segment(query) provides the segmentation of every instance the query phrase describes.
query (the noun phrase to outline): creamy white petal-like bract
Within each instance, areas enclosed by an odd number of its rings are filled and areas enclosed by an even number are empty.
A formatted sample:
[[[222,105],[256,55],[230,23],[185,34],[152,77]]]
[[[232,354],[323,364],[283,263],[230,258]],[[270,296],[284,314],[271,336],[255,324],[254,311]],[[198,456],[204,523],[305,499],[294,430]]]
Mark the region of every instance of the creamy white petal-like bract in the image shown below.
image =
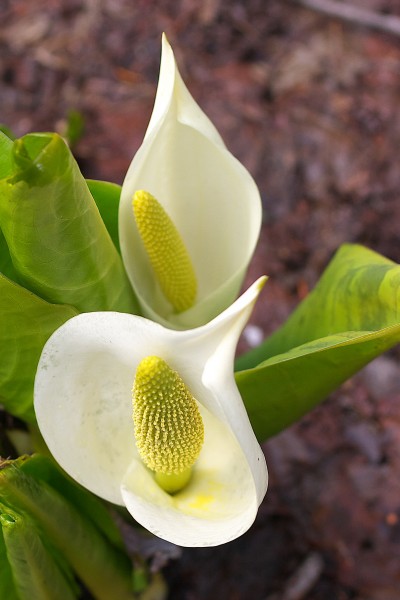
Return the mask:
[[[261,202],[256,184],[248,172],[226,148],[216,129],[191,96],[179,74],[171,47],[163,35],[160,75],[154,108],[144,140],[129,168],[122,188],[119,217],[119,237],[124,264],[145,316],[166,326],[178,329],[192,328],[205,324],[231,304],[238,294],[244,275],[258,238],[261,224]],[[192,307],[180,313],[176,313],[163,294],[151,266],[137,229],[132,210],[132,197],[136,190],[146,190],[157,198],[175,225],[191,257],[198,284],[197,300]]]
[[[233,370],[234,353],[238,338],[247,321],[265,278],[254,283],[235,303],[206,325],[192,330],[180,331],[168,329],[144,318],[124,313],[102,312],[82,314],[69,320],[52,335],[46,344],[39,362],[35,383],[34,400],[37,419],[41,433],[56,460],[79,483],[104,499],[125,506],[137,521],[159,537],[183,546],[209,546],[221,544],[238,537],[251,526],[267,488],[267,469],[262,451],[255,437],[234,379]],[[178,493],[171,495],[162,490],[155,481],[152,472],[145,467],[136,449],[132,416],[132,386],[137,366],[144,357],[157,355],[179,374],[197,401],[204,422],[205,440],[188,485]]]

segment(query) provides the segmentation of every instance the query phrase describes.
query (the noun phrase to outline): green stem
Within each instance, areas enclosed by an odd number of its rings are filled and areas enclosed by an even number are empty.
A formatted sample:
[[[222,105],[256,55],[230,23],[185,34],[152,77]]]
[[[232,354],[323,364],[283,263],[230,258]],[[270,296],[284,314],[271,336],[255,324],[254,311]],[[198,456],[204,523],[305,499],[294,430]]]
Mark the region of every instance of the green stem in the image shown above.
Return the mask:
[[[190,467],[181,473],[177,474],[167,474],[159,472],[155,472],[155,479],[159,486],[165,491],[171,494],[173,494],[179,491],[185,487],[188,483],[191,477],[192,468]]]

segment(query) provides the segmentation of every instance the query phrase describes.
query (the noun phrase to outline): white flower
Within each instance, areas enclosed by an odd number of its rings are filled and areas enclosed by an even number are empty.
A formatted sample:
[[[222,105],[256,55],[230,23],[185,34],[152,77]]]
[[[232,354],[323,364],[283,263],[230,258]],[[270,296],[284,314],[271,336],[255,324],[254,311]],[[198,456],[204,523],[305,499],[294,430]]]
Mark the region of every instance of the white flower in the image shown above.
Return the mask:
[[[81,314],[68,321],[55,332],[45,345],[39,364],[35,382],[35,410],[41,432],[56,460],[79,483],[104,499],[125,506],[137,521],[157,536],[183,546],[213,546],[232,540],[247,530],[253,522],[267,487],[267,469],[262,451],[255,437],[234,380],[233,363],[237,340],[247,321],[265,278],[260,278],[231,306],[207,325],[193,330],[175,331],[140,317],[124,313],[102,312]],[[179,375],[195,400],[204,426],[204,442],[192,470],[189,482],[174,494],[167,493],[157,482],[153,472],[145,465],[139,453],[132,416],[132,386],[139,367],[146,357],[158,357]]]
[[[259,193],[254,181],[246,169],[229,153],[216,129],[191,96],[179,74],[171,47],[163,35],[161,68],[154,110],[142,145],[132,161],[122,188],[119,218],[119,230],[121,250],[126,269],[145,316],[166,326],[180,329],[197,327],[206,323],[230,305],[238,294],[244,274],[257,242],[261,224],[261,205]],[[133,214],[132,201],[134,193],[143,189],[154,196],[163,208],[175,227],[191,260],[197,284],[195,299],[189,308],[178,308],[165,296],[158,277],[154,271]],[[157,240],[160,229],[151,232]],[[161,243],[157,255],[164,256]],[[174,277],[173,271],[167,268],[168,276]]]

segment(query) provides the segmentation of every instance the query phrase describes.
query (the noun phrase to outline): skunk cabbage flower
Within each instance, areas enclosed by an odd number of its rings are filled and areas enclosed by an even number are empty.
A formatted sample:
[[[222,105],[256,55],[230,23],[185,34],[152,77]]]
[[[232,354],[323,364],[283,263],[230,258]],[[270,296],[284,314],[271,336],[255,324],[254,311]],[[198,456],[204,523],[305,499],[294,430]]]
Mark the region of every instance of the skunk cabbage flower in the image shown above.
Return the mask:
[[[246,169],[229,153],[216,129],[191,96],[179,74],[171,47],[163,35],[160,75],[154,108],[143,143],[133,159],[122,187],[119,218],[119,231],[121,250],[126,270],[140,303],[145,316],[166,326],[177,329],[193,328],[205,324],[232,303],[239,291],[244,274],[257,242],[261,223],[261,205],[259,193],[254,181]],[[176,251],[181,259],[174,258]]]
[[[266,278],[260,278],[237,301],[211,322],[194,330],[174,331],[141,317],[125,313],[99,312],[80,314],[62,325],[46,343],[39,364],[35,382],[35,409],[40,430],[56,460],[79,483],[106,500],[126,507],[137,521],[157,536],[183,546],[213,546],[232,540],[247,530],[253,522],[267,487],[267,471],[264,457],[253,432],[233,377],[233,361],[237,341]]]

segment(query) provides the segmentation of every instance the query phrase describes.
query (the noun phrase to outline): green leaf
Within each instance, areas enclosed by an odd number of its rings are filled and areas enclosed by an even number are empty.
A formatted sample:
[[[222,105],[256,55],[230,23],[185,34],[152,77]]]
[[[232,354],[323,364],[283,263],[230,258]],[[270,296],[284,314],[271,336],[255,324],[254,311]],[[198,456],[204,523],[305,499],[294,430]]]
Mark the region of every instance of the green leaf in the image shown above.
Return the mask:
[[[67,600],[77,600],[76,585],[72,580],[71,573],[66,564],[60,568],[59,559],[54,558],[54,549],[47,547],[35,524],[29,516],[14,509],[0,503],[0,521],[6,552],[8,566],[11,571],[16,593],[10,596],[21,600],[52,600],[57,597]],[[9,596],[0,596],[8,600]]]
[[[87,519],[80,511],[57,491],[42,480],[37,481],[33,476],[23,472],[20,460],[4,466],[0,471],[0,494],[3,504],[10,508],[17,507],[20,513],[29,515],[36,524],[42,535],[42,539],[57,549],[97,600],[109,600],[114,597],[120,600],[133,600],[131,580],[131,565],[127,556],[108,542],[93,523]]]
[[[372,251],[357,245],[344,245],[336,254],[315,288],[280,329],[258,348],[239,359],[236,366],[240,369],[247,369],[236,373],[236,380],[257,436],[262,440],[280,431],[302,416],[348,378],[374,358],[400,341],[400,266]]]
[[[13,142],[0,130],[0,179],[8,176],[12,171],[12,156]],[[16,277],[16,273],[12,263],[7,244],[1,229],[0,227],[0,273],[2,273],[8,277],[15,279]]]
[[[0,273],[13,280],[17,280],[17,274],[13,266],[7,243],[5,239],[1,229],[0,230]]]
[[[76,310],[68,306],[50,304],[0,274],[0,401],[9,412],[28,421],[34,421],[33,400],[33,384],[39,358],[45,343],[52,333],[67,320],[77,314]]]
[[[85,126],[85,122],[83,114],[81,112],[72,109],[68,112],[66,120],[65,131],[61,133],[66,140],[69,146],[72,147],[82,138],[84,132]]]
[[[118,213],[121,190],[121,186],[110,182],[91,180],[86,180],[89,189],[96,203],[103,221],[114,244],[119,253],[120,251],[118,225]]]
[[[124,312],[137,312],[137,304],[120,257],[109,235],[85,181],[69,149],[61,137],[56,134],[30,134],[14,142],[13,152],[14,168],[12,175],[0,181],[0,222],[19,281],[32,291],[50,302],[73,305],[80,311],[113,310]]]
[[[7,554],[7,550],[5,544],[2,528],[0,524],[0,598],[10,600],[21,600],[17,593],[14,583],[12,571],[8,559]]]
[[[16,139],[16,137],[13,132],[8,126],[3,123],[0,123],[0,132],[7,136],[12,141]]]
[[[82,516],[93,522],[105,537],[116,547],[123,549],[123,542],[119,531],[105,506],[91,493],[79,486],[62,472],[51,458],[36,454],[21,464],[21,471],[32,476],[39,481],[43,481],[51,487],[56,490],[69,502],[77,508]]]
[[[7,177],[12,171],[12,155],[13,143],[11,139],[2,131],[0,131],[0,178]]]

